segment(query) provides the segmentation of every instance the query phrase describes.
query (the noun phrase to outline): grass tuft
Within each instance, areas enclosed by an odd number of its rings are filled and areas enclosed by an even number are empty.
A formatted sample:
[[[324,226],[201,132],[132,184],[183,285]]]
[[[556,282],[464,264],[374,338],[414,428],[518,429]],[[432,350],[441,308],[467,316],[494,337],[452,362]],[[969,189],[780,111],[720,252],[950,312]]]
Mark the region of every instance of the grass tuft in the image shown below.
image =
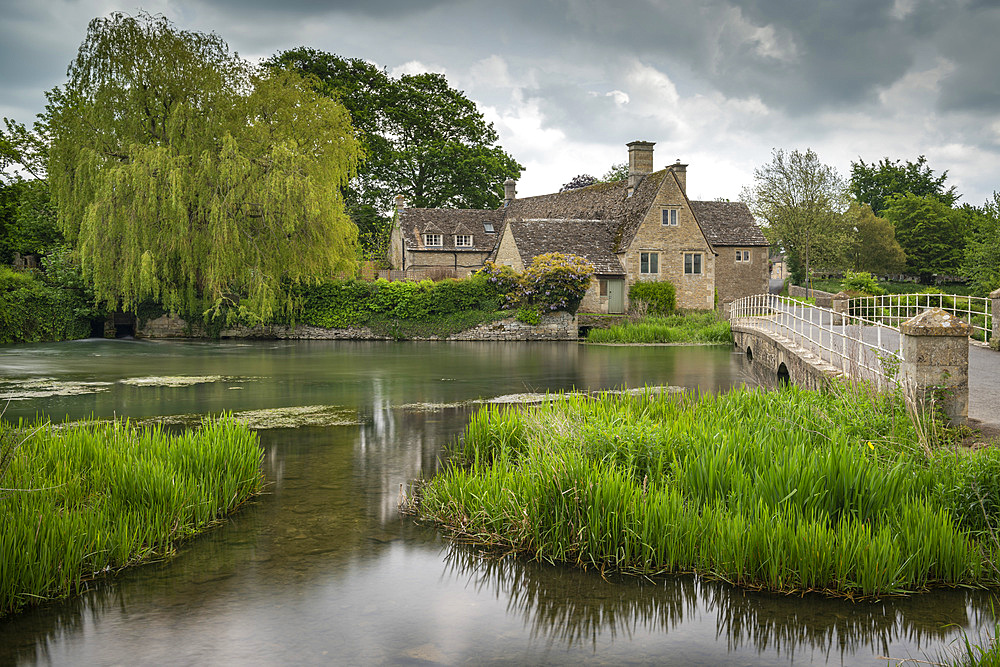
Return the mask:
[[[467,540],[527,553],[544,560],[647,574],[693,571],[748,587],[790,592],[816,591],[854,597],[900,594],[940,585],[996,585],[1000,576],[994,565],[998,548],[988,529],[996,519],[994,500],[1000,492],[994,453],[960,455],[949,449],[924,450],[900,394],[881,394],[862,387],[840,386],[823,394],[791,387],[776,392],[742,389],[719,395],[566,396],[531,408],[490,407],[479,412],[470,422],[451,466],[424,484],[407,509]],[[987,507],[986,517],[973,510]]]
[[[729,322],[721,319],[714,311],[673,315],[664,317],[648,317],[636,322],[613,326],[606,329],[590,329],[586,342],[597,343],[630,343],[634,344],[651,343],[693,343],[732,344],[732,338]]]
[[[261,452],[256,435],[227,416],[202,421],[201,428],[173,436],[159,427],[140,429],[126,421],[98,422],[59,427],[46,423],[14,426],[0,422],[0,577],[0,617],[40,600],[65,596],[82,590],[90,580],[148,560],[172,555],[180,541],[208,528],[262,489]]]

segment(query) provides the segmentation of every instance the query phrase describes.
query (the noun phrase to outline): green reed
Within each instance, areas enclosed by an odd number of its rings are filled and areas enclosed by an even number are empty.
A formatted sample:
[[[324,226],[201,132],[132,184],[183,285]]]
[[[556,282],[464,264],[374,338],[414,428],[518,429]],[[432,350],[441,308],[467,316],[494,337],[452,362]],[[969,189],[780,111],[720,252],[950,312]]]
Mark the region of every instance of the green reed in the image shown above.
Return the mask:
[[[527,552],[546,560],[645,573],[695,571],[746,586],[785,591],[818,591],[855,596],[871,596],[920,590],[937,585],[991,585],[999,582],[994,541],[967,518],[968,478],[985,485],[987,476],[964,474],[965,468],[978,465],[979,454],[960,455],[942,449],[926,455],[900,398],[845,386],[821,394],[791,387],[774,393],[743,389],[720,395],[568,396],[526,409],[489,407],[472,418],[452,466],[424,485],[410,509],[468,539]]]
[[[136,563],[171,555],[180,541],[212,525],[262,489],[261,451],[255,434],[228,416],[203,421],[199,429],[173,435],[158,427],[139,429],[127,421],[97,422],[69,426],[0,424],[0,434],[6,442],[17,441],[0,484],[0,616],[39,600],[67,595],[81,590],[87,581]]]
[[[664,317],[648,317],[636,322],[632,322],[603,329],[590,329],[586,341],[594,343],[716,343],[721,344],[732,343],[732,337],[728,321],[721,320],[715,312],[681,314]]]

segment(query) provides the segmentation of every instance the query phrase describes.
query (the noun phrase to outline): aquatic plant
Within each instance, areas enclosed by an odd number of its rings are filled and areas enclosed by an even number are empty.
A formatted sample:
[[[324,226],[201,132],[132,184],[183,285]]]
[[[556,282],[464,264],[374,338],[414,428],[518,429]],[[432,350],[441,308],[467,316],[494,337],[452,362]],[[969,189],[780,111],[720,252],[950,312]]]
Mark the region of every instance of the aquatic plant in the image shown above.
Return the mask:
[[[968,479],[989,485],[986,474],[964,471],[978,459],[939,449],[926,456],[899,394],[881,394],[846,385],[824,393],[788,388],[775,392],[740,389],[727,394],[567,396],[524,409],[487,407],[471,419],[450,467],[421,487],[407,509],[465,539],[581,566],[650,574],[693,571],[740,585],[782,591],[816,591],[849,596],[875,596],[920,590],[937,585],[986,585],[1000,582],[993,566],[998,548],[980,535],[958,508],[968,501]]]
[[[603,329],[593,328],[588,333],[587,342],[596,343],[708,343],[731,344],[733,339],[728,321],[722,319],[713,311],[706,312],[692,312],[664,317],[648,317],[636,322],[631,322]]]
[[[89,581],[131,565],[172,555],[180,541],[209,527],[261,490],[263,479],[260,467],[262,454],[255,434],[228,416],[204,420],[199,428],[174,435],[157,426],[143,430],[126,421],[96,422],[57,427],[47,423],[14,426],[0,421],[0,441],[4,442],[6,472],[0,479],[0,514],[0,616],[40,600],[68,595],[84,589]]]

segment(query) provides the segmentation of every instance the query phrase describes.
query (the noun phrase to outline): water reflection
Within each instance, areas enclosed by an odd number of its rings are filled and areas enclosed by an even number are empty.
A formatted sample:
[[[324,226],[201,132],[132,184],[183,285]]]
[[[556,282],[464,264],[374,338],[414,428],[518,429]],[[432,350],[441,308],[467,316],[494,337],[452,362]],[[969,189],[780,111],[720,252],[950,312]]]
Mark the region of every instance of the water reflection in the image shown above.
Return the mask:
[[[459,436],[478,400],[524,392],[668,384],[723,390],[740,381],[739,357],[727,349],[586,347],[570,344],[402,344],[374,342],[162,343],[88,341],[81,343],[0,348],[0,382],[14,387],[41,376],[65,383],[101,382],[102,392],[23,399],[10,404],[6,419],[42,412],[54,416],[152,416],[335,405],[352,415],[351,424],[259,430],[269,491],[221,527],[183,545],[176,559],[135,569],[80,596],[48,604],[0,622],[0,664],[267,663],[609,663],[663,662],[672,664],[875,662],[878,655],[919,657],[947,644],[963,627],[975,630],[989,621],[989,603],[983,595],[950,591],[873,604],[754,594],[690,577],[640,581],[510,558],[483,558],[474,549],[445,545],[435,529],[416,525],[396,513],[400,485],[435,474],[444,446]],[[225,381],[144,385],[122,383],[125,378],[205,378],[213,375]]]
[[[992,624],[992,598],[984,592],[943,590],[912,597],[858,603],[812,595],[803,597],[743,591],[720,582],[706,581],[690,574],[652,579],[590,573],[566,567],[537,563],[508,554],[487,551],[461,544],[452,544],[444,557],[447,576],[464,581],[466,585],[506,603],[508,612],[521,618],[532,638],[569,649],[585,647],[595,651],[606,641],[676,631],[692,632],[692,627],[713,628],[716,641],[731,655],[745,655],[748,650],[760,656],[775,656],[792,663],[798,654],[851,664],[869,652],[874,657],[938,657],[947,644],[963,636],[962,629]]]

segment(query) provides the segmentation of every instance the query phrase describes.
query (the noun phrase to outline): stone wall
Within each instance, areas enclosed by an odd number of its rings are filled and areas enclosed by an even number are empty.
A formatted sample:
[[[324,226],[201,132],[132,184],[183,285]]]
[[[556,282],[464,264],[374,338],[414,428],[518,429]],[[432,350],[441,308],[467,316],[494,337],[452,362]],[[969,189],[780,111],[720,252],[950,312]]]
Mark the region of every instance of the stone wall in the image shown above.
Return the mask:
[[[834,294],[819,290],[812,289],[808,291],[808,296],[816,299],[816,305],[825,308],[832,308],[832,301]],[[805,287],[789,284],[788,288],[789,292],[789,296],[796,298],[803,299],[807,298],[807,290]]]
[[[576,340],[579,335],[575,316],[565,312],[558,312],[550,315],[543,315],[541,324],[533,326],[518,322],[513,318],[487,323],[466,331],[443,338],[439,337],[419,337],[412,340],[491,341],[543,341]],[[385,336],[378,335],[366,327],[334,329],[305,325],[293,327],[281,325],[251,327],[239,326],[222,330],[219,338],[286,340],[390,340]],[[164,315],[148,322],[137,331],[136,338],[207,338],[204,331],[197,327],[191,327],[181,317]]]
[[[668,170],[658,194],[645,218],[639,226],[635,238],[624,255],[623,262],[628,276],[642,279],[670,281],[676,288],[677,308],[706,310],[714,308],[715,278],[715,258],[689,206],[684,193],[672,173]],[[658,252],[658,274],[641,275],[641,252]],[[700,253],[702,257],[702,273],[694,275],[684,273],[684,253]],[[678,209],[678,222],[677,226],[663,225],[661,212],[665,207]]]
[[[503,233],[499,241],[496,253],[495,263],[501,265],[505,265],[510,267],[517,272],[523,272],[525,267],[516,246],[509,226],[505,225]]]
[[[737,299],[758,294],[767,294],[769,290],[768,276],[769,248],[760,246],[746,246],[742,247],[716,246],[718,255],[715,259],[715,279],[720,311],[728,312],[723,306]],[[750,251],[750,262],[736,261],[736,251]]]

